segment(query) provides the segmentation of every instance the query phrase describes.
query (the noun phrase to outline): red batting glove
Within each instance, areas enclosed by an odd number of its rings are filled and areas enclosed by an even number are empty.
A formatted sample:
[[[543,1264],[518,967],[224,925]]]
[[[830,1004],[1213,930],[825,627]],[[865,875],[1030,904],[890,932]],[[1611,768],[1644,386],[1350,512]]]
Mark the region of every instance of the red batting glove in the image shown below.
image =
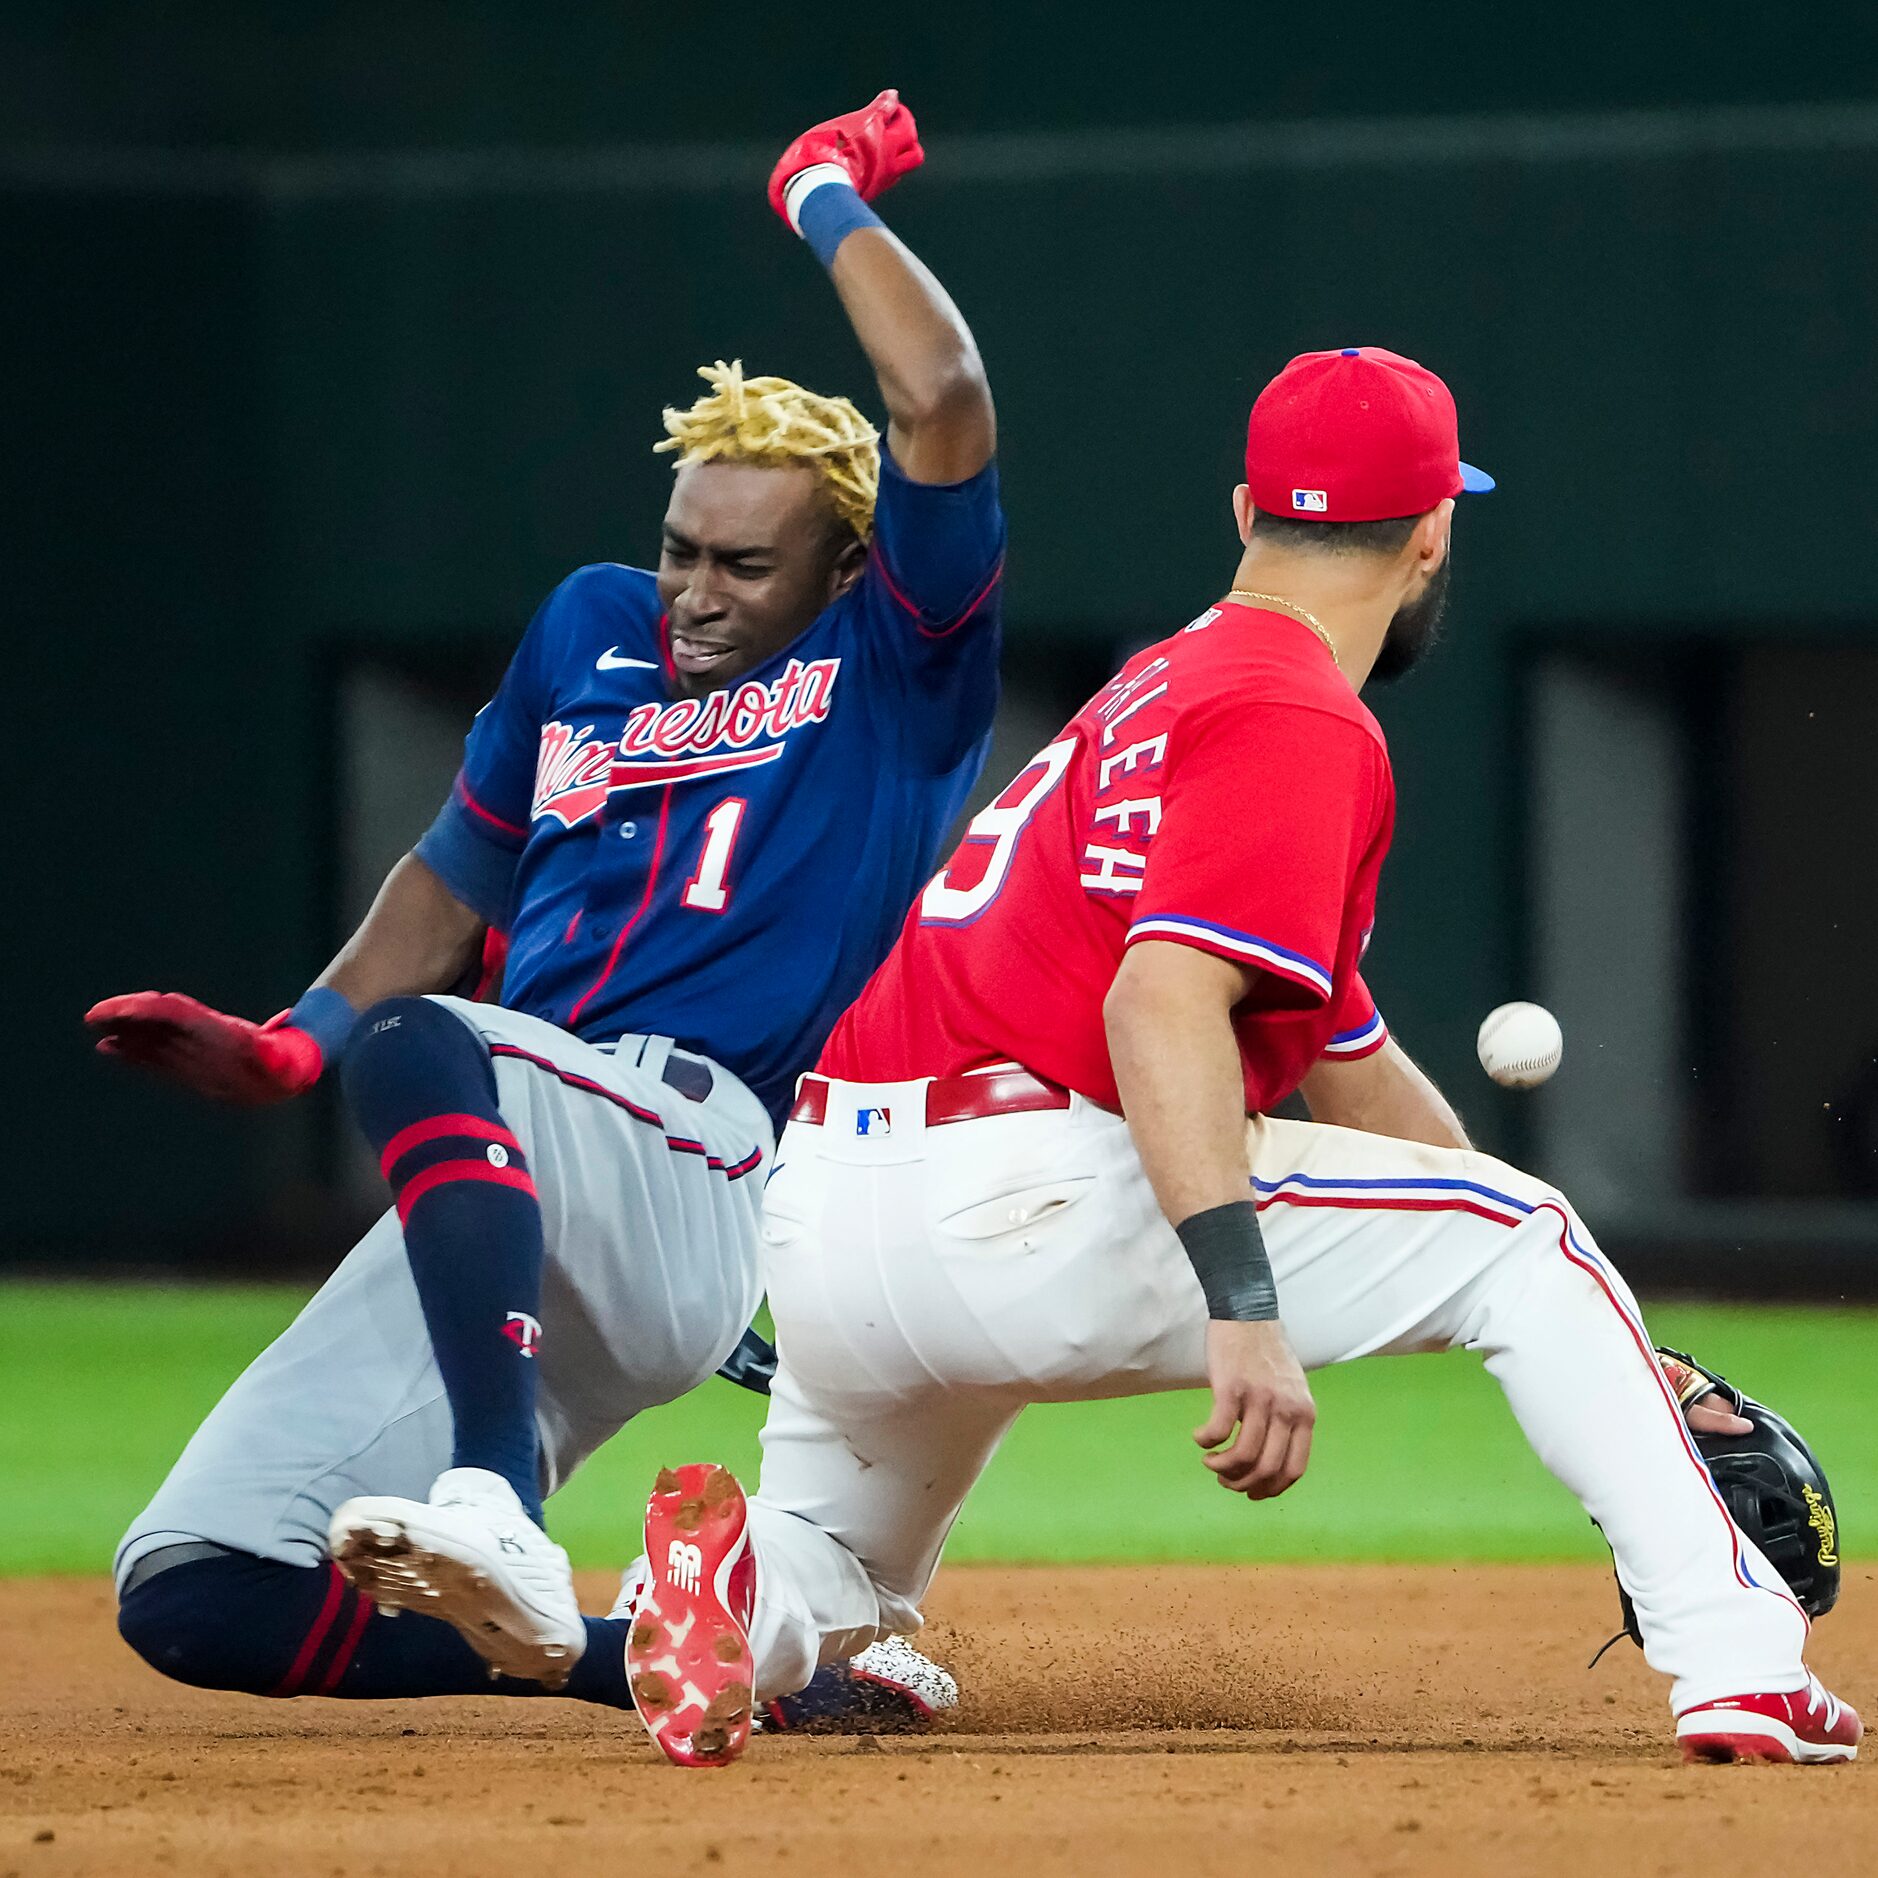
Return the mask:
[[[913,114],[900,102],[897,90],[884,90],[866,107],[823,122],[798,137],[785,151],[769,178],[768,199],[775,212],[787,222],[783,193],[792,178],[813,165],[827,163],[845,169],[862,199],[871,202],[925,160]]]
[[[220,1101],[249,1107],[276,1103],[297,1095],[317,1081],[325,1066],[322,1048],[310,1034],[287,1024],[284,1011],[264,1026],[218,1012],[183,994],[144,992],[103,1000],[86,1012],[84,1022],[99,1034],[98,1052],[121,1058]]]

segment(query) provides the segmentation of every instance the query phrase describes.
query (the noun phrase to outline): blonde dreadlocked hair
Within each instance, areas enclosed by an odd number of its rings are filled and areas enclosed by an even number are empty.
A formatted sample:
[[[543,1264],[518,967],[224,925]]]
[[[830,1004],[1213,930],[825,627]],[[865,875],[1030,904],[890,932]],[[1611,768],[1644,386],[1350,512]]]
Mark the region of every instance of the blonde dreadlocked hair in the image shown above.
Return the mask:
[[[820,396],[787,379],[775,376],[744,377],[741,361],[718,361],[696,373],[712,388],[687,409],[665,408],[662,419],[668,436],[653,447],[658,452],[676,452],[680,464],[725,460],[773,467],[800,463],[814,470],[823,481],[837,514],[864,544],[870,539],[879,479],[878,432],[848,398]]]

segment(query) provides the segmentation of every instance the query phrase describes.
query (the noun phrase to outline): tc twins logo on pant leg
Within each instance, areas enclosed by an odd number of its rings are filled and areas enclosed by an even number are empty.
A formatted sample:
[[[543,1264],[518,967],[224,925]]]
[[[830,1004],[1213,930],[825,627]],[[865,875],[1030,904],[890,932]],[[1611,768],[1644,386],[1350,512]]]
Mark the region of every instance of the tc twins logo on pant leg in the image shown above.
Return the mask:
[[[515,1345],[523,1357],[536,1358],[543,1333],[541,1324],[536,1318],[525,1312],[509,1311],[501,1333]]]

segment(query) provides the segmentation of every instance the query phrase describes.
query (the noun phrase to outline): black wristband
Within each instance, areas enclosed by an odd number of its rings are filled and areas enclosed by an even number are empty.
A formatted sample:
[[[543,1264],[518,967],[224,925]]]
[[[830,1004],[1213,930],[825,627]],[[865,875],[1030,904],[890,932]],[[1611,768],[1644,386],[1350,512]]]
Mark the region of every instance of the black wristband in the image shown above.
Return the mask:
[[[1275,1283],[1264,1244],[1255,1203],[1250,1199],[1221,1205],[1192,1215],[1177,1226],[1176,1232],[1201,1283],[1211,1320],[1249,1322],[1277,1320],[1278,1310]]]

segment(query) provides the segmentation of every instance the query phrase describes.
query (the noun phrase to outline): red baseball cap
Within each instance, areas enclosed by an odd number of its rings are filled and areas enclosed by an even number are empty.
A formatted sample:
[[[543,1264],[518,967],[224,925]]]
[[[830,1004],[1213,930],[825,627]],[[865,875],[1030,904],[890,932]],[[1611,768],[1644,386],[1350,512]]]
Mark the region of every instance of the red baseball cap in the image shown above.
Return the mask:
[[[1380,347],[1354,347],[1299,355],[1264,389],[1252,408],[1247,433],[1246,478],[1252,502],[1260,511],[1305,520],[1364,522],[1420,515],[1450,496],[1494,489],[1494,478],[1459,460],[1456,403],[1443,380],[1414,361]]]

